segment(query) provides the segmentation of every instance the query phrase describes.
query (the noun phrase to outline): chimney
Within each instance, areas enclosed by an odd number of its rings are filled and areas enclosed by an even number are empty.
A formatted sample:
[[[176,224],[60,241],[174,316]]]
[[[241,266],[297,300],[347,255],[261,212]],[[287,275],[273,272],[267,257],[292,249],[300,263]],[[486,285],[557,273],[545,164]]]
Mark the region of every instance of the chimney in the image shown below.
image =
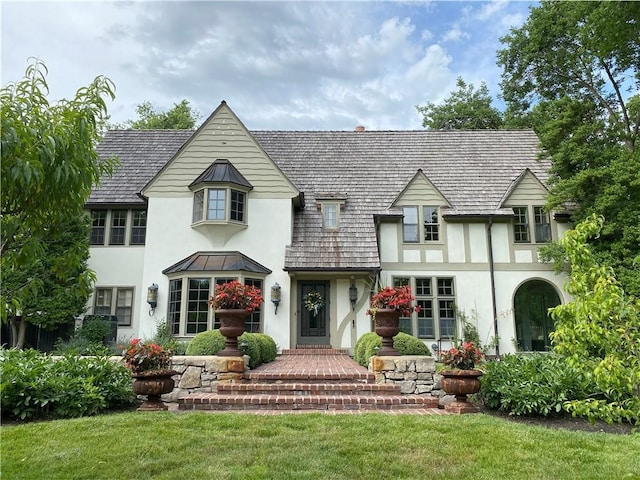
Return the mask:
[[[356,133],[357,132],[363,132],[365,131],[365,127],[361,125],[357,126],[355,128]]]

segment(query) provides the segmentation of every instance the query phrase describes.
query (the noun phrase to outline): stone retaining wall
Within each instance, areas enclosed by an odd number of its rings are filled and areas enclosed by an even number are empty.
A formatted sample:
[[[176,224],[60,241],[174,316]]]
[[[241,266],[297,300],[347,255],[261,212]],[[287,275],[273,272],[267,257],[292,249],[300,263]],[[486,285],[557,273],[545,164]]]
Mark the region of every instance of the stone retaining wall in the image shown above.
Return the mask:
[[[376,383],[391,383],[400,385],[402,394],[424,394],[439,397],[442,395],[440,384],[441,376],[436,374],[435,359],[430,356],[417,356],[372,356],[370,362],[368,369],[375,374]]]

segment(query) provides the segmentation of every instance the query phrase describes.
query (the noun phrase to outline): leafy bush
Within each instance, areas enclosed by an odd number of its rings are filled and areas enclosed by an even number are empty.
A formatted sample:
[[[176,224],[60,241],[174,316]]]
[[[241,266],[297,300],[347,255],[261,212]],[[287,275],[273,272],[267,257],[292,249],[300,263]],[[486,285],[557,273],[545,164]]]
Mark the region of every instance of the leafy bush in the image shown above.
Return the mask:
[[[110,333],[110,326],[109,322],[99,318],[90,318],[88,321],[87,319],[78,332],[81,337],[87,339],[91,343],[103,344],[104,340]]]
[[[187,347],[186,351],[186,355],[204,356],[205,355],[215,355],[224,348],[225,338],[218,329],[203,332],[196,334]]]
[[[250,356],[249,364],[252,369],[263,363],[267,363],[275,360],[277,353],[277,347],[274,340],[267,335],[263,334],[244,332],[238,339],[239,344],[243,342],[247,343],[245,353]],[[190,342],[186,350],[186,355],[215,355],[224,348],[225,338],[218,329],[198,333]]]
[[[152,340],[155,343],[162,346],[166,350],[170,350],[175,355],[184,355],[188,346],[188,342],[179,341],[175,337],[172,332],[170,324],[166,320],[162,320],[157,323],[156,331]]]
[[[261,344],[262,360],[263,363],[269,363],[273,361],[277,358],[277,345],[275,341],[269,336],[265,334],[259,333],[255,333],[251,335],[254,335]]]
[[[507,354],[502,359],[485,363],[485,372],[481,379],[481,389],[479,396],[489,408],[505,411],[512,415],[534,415],[545,416],[561,412],[565,407],[565,402],[585,398],[593,389],[586,378],[567,364],[565,360],[557,355],[536,353],[538,354]]]
[[[381,347],[382,343],[381,338],[374,332],[370,332],[361,336],[356,343],[354,350],[354,360],[361,365],[367,367],[369,363],[370,357],[376,354],[377,349]],[[429,348],[419,339],[405,333],[401,332],[394,337],[394,348],[402,355],[431,355]]]
[[[124,365],[114,362],[105,357],[82,358],[70,355],[57,359],[33,350],[2,350],[0,352],[0,397],[3,415],[15,417],[23,420],[39,418],[65,418],[92,415],[111,409],[132,405],[136,399],[131,387],[131,374]]]

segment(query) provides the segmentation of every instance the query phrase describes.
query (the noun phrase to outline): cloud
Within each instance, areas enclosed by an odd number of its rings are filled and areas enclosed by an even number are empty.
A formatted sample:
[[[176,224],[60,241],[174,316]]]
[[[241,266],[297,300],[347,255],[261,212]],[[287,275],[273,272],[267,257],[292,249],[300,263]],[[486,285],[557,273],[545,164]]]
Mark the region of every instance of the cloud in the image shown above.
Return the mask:
[[[2,4],[2,78],[17,79],[23,74],[27,56],[40,53],[49,66],[52,91],[65,97],[100,73],[109,76],[117,85],[117,99],[110,109],[114,122],[135,117],[135,105],[149,99],[157,109],[165,109],[185,98],[206,117],[224,98],[250,129],[350,129],[360,123],[371,129],[420,128],[421,122],[414,105],[440,101],[455,87],[455,77],[489,79],[490,88],[498,74],[494,61],[498,35],[507,32],[500,22],[478,22],[478,16],[492,16],[505,22],[516,21],[528,5],[513,3],[416,2],[159,2],[7,3]]]

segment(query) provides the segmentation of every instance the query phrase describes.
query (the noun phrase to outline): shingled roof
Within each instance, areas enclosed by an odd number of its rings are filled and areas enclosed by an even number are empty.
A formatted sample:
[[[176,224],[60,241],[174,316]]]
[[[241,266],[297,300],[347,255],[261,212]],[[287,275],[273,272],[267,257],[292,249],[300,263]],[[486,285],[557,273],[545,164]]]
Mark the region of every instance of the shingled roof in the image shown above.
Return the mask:
[[[375,217],[399,214],[399,209],[390,206],[420,169],[452,206],[442,212],[449,218],[462,215],[504,215],[508,211],[500,207],[504,196],[527,167],[543,183],[547,184],[549,163],[538,159],[538,139],[532,131],[481,130],[477,131],[255,131],[251,133],[264,150],[305,196],[305,208],[297,212],[294,219],[293,241],[286,251],[285,270],[374,270],[380,268],[376,236]],[[99,151],[101,155],[116,154],[123,161],[123,170],[93,193],[90,201],[97,203],[140,201],[136,194],[173,155],[192,133],[188,131],[116,131],[108,133]],[[315,201],[319,199],[341,198],[344,203],[338,230],[323,230],[321,213]]]

